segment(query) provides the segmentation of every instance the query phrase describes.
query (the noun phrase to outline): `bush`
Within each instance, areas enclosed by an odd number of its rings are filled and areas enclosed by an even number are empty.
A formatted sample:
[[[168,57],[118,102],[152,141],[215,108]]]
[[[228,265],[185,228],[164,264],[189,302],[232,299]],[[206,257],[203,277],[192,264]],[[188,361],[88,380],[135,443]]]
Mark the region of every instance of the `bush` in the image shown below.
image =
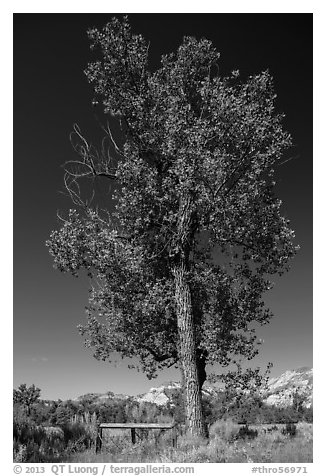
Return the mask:
[[[282,430],[282,434],[292,436],[290,437],[294,437],[295,436],[297,431],[296,429],[296,425],[293,423],[287,423],[285,428]]]
[[[13,425],[13,439],[14,443],[13,452],[13,458],[15,462],[43,462],[42,456],[40,452],[40,447],[44,439],[45,441],[46,435],[44,429],[37,426],[27,418],[25,420],[22,418],[18,420],[14,420]]]
[[[47,427],[37,426],[30,418],[13,419],[13,458],[15,462],[27,462],[32,463],[57,461],[65,455],[70,453],[83,451],[91,447],[94,439],[89,428],[84,425],[78,423],[72,424],[67,423],[61,427]]]
[[[212,424],[210,428],[209,427],[209,432],[210,438],[214,438],[218,437],[226,441],[231,442],[235,441],[239,432],[239,428],[238,424],[231,419],[225,420],[219,420]]]
[[[178,450],[188,452],[186,451],[197,449],[201,447],[205,446],[208,444],[208,440],[202,437],[189,436],[185,435],[186,436],[181,436],[178,438],[178,442],[177,444]]]
[[[41,427],[37,426],[32,422],[28,420],[24,421],[24,420],[20,421],[14,420],[13,427],[13,438],[18,444],[22,444],[26,445],[31,442],[35,443],[40,446],[42,442],[46,437],[45,430]]]
[[[252,439],[256,438],[258,435],[258,430],[254,430],[249,428],[248,425],[246,425],[241,427],[240,428],[237,437],[239,439],[246,439],[244,438]]]
[[[91,447],[94,440],[93,436],[89,430],[85,425],[78,423],[67,423],[61,426],[64,433],[64,439],[66,446],[67,452],[71,452],[82,451],[86,449]]]

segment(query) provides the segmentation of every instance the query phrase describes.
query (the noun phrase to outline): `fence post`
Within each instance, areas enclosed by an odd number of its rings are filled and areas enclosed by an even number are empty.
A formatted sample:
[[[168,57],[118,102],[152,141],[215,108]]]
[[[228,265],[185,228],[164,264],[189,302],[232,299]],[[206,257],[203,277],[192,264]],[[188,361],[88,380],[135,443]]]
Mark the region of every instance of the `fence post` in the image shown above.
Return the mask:
[[[135,428],[131,428],[131,436],[132,444],[135,444],[136,442],[136,435]]]
[[[99,424],[97,429],[96,446],[96,453],[97,453],[101,450],[102,446],[102,433],[103,429],[102,429]]]
[[[176,429],[174,426],[172,429],[172,445],[175,449],[177,446],[177,434]]]

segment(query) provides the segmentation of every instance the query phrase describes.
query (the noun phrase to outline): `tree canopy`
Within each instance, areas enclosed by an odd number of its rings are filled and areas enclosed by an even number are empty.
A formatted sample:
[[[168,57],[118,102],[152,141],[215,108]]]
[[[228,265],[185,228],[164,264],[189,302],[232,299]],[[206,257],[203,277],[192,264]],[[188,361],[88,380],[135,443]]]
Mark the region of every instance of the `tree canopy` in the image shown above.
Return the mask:
[[[33,384],[29,387],[25,384],[21,384],[18,388],[13,390],[13,402],[24,406],[27,410],[28,414],[30,414],[31,406],[39,401],[41,390]]]
[[[222,78],[217,66],[219,55],[209,40],[185,37],[177,52],[162,56],[160,68],[152,72],[148,65],[149,45],[141,35],[132,34],[128,19],[112,19],[102,30],[93,29],[88,32],[92,48],[100,53],[100,59],[90,64],[85,73],[95,92],[94,104],[101,103],[110,120],[120,123],[120,137],[114,138],[108,122],[106,131],[111,143],[112,154],[97,153],[76,125],[74,130],[76,158],[65,164],[65,186],[77,208],[70,211],[59,230],[53,231],[47,244],[57,269],[77,275],[84,268],[94,280],[89,298],[87,324],[79,328],[97,359],[109,359],[114,351],[128,357],[139,356],[142,369],[151,377],[163,366],[179,365],[184,372],[190,365],[191,355],[195,356],[200,388],[206,377],[205,366],[211,362],[226,366],[243,356],[250,359],[257,353],[255,325],[268,323],[272,313],[264,307],[263,294],[271,288],[270,276],[285,271],[296,250],[289,222],[281,213],[281,202],[275,195],[274,170],[284,153],[291,145],[290,135],[282,128],[283,115],[276,111],[273,82],[268,70],[242,81],[237,70]],[[107,182],[114,190],[105,210],[81,195],[80,181],[95,178]]]

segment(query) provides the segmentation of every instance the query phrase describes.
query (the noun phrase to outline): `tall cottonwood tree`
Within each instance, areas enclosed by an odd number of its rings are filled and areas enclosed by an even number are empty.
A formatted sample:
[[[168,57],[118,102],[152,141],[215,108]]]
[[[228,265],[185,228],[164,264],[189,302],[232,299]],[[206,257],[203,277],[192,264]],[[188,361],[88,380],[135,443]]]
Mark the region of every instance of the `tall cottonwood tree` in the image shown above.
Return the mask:
[[[153,72],[148,67],[149,45],[141,35],[132,34],[128,18],[111,20],[102,30],[93,29],[88,32],[92,47],[100,52],[100,59],[87,67],[86,74],[95,91],[95,101],[102,104],[111,121],[119,122],[121,129],[119,140],[114,138],[108,125],[107,132],[114,150],[111,155],[98,153],[91,147],[76,125],[74,147],[79,156],[65,164],[65,186],[79,210],[71,210],[58,231],[52,232],[48,245],[57,268],[75,274],[84,267],[94,279],[90,293],[87,324],[79,328],[98,359],[109,359],[114,351],[128,357],[138,356],[143,370],[151,377],[162,367],[178,365],[183,374],[186,417],[190,433],[201,435],[205,433],[201,402],[201,388],[206,378],[206,366],[215,362],[226,367],[240,356],[251,358],[257,353],[255,325],[267,323],[272,315],[264,306],[262,296],[271,286],[270,275],[283,273],[295,251],[290,223],[281,214],[281,201],[274,196],[274,168],[292,141],[282,126],[282,116],[275,111],[275,95],[270,74],[264,71],[242,82],[237,71],[226,77],[220,77],[217,67],[219,55],[209,40],[186,37],[176,52],[162,57],[160,68]],[[114,193],[104,210],[84,200],[81,191],[81,180],[103,180]]]

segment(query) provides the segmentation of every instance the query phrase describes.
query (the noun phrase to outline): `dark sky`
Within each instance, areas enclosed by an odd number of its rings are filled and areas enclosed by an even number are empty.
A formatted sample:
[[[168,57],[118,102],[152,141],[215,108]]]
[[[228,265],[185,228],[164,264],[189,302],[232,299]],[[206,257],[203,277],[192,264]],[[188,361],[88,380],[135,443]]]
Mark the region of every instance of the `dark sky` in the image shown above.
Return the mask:
[[[63,174],[60,165],[73,156],[68,134],[76,122],[95,145],[101,136],[91,102],[93,93],[82,71],[93,58],[86,33],[90,26],[102,27],[110,18],[111,14],[14,14],[14,387],[24,382],[41,387],[43,398],[72,398],[83,393],[111,391],[133,394],[145,392],[148,388],[170,379],[180,379],[176,371],[165,371],[154,382],[121,364],[116,367],[95,360],[89,350],[85,349],[76,328],[77,324],[85,322],[88,282],[84,278],[76,279],[54,270],[45,243],[53,229],[58,228],[57,211],[65,212],[72,204],[58,191],[63,190]],[[266,296],[266,303],[276,315],[271,324],[258,330],[259,336],[265,340],[259,356],[252,362],[253,366],[274,362],[273,375],[278,375],[285,370],[312,365],[312,14],[130,14],[132,29],[150,41],[151,68],[158,68],[161,54],[170,52],[178,47],[184,35],[210,38],[220,53],[220,74],[227,74],[234,69],[239,69],[242,77],[269,69],[274,78],[278,108],[286,114],[285,127],[292,134],[295,146],[291,152],[294,159],[282,165],[278,171],[278,195],[283,201],[283,211],[290,219],[301,249],[293,262],[291,271],[275,281],[277,286]]]

